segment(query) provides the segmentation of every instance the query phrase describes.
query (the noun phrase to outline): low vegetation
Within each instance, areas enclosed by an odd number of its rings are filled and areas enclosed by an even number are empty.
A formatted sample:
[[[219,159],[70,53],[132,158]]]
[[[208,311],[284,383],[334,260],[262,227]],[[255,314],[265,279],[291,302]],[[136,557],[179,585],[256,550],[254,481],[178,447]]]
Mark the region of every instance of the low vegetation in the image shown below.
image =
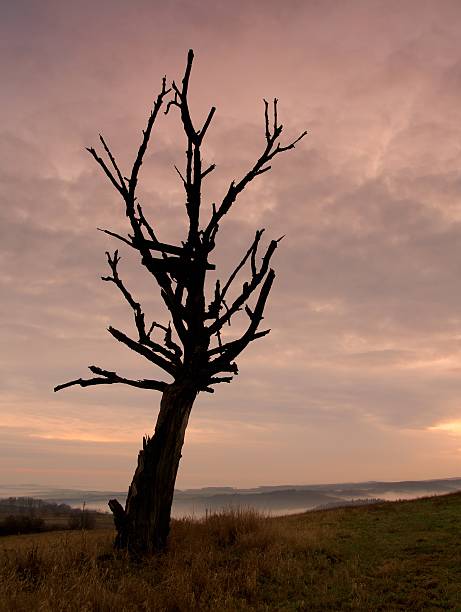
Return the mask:
[[[0,541],[0,611],[48,610],[53,611],[172,611],[210,610],[235,612],[241,610],[307,610],[311,611],[348,610],[384,611],[399,610],[461,610],[461,493],[411,501],[327,510],[276,518],[263,517],[252,511],[235,511],[209,516],[201,521],[187,520],[174,521],[168,551],[144,562],[136,562],[123,555],[113,553],[111,547],[113,532],[107,529],[4,537]]]
[[[109,528],[112,524],[112,517],[108,514],[86,509],[84,506],[80,509],[73,508],[66,504],[49,502],[29,497],[12,497],[5,499],[0,499],[0,536],[26,534],[67,529],[91,529],[104,527]]]

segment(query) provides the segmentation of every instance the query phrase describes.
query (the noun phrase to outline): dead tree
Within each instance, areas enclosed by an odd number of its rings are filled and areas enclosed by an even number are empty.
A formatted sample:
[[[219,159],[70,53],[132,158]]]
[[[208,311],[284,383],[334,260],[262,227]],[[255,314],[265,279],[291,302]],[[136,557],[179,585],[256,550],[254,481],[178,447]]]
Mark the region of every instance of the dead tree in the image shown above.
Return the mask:
[[[287,145],[279,144],[283,126],[278,122],[276,98],[273,102],[271,117],[268,104],[265,100],[265,143],[260,157],[242,178],[232,181],[219,205],[213,203],[208,213],[202,209],[202,182],[215,168],[215,164],[204,167],[202,157],[202,145],[216,109],[212,107],[203,125],[198,130],[190,115],[188,95],[193,53],[190,49],[184,76],[180,86],[173,82],[168,89],[165,77],[151,112],[130,175],[123,173],[104,138],[99,136],[107,161],[92,148],[87,149],[122,199],[131,229],[126,237],[107,229],[103,231],[138,252],[141,263],[158,285],[171,322],[165,325],[157,322],[147,325],[142,307],[119,275],[119,252],[106,253],[110,274],[101,279],[115,285],[132,310],[137,336],[132,337],[111,326],[107,330],[117,340],[168,374],[172,382],[154,379],[133,380],[94,365],[88,367],[95,377],[78,379],[56,386],[55,391],[75,385],[83,386],[121,384],[162,392],[160,408],[153,437],[145,437],[124,509],[117,500],[109,501],[118,534],[115,545],[136,554],[151,553],[165,548],[169,529],[174,487],[190,411],[199,392],[213,392],[216,384],[230,382],[238,372],[235,360],[249,343],[268,334],[270,329],[259,330],[265,305],[276,274],[269,264],[279,241],[272,239],[261,258],[258,251],[263,230],[257,230],[253,242],[225,282],[216,281],[211,301],[207,304],[205,290],[206,273],[215,268],[209,261],[221,222],[246,186],[257,177],[270,170],[270,163],[279,154],[294,148],[306,132]],[[189,232],[180,246],[161,242],[138,200],[136,192],[140,171],[154,126],[163,107],[166,115],[171,109],[178,108],[187,141],[185,172],[175,167],[184,187]],[[247,328],[239,338],[224,342],[220,331],[243,309],[248,317]],[[230,300],[229,295],[236,285],[237,275],[246,267],[250,277]],[[162,339],[154,339],[154,332],[161,333]],[[248,304],[254,297],[253,308]]]

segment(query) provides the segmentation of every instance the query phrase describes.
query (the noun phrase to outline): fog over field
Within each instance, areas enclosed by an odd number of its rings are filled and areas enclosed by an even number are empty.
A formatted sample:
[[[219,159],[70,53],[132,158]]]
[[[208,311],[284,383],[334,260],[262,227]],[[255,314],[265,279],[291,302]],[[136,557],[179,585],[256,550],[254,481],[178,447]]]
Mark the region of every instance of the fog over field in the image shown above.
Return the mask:
[[[300,512],[317,508],[331,507],[361,500],[383,500],[412,499],[425,496],[445,494],[461,490],[461,478],[420,481],[344,483],[340,484],[264,486],[247,489],[239,489],[231,487],[209,487],[197,489],[176,490],[173,506],[173,516],[177,518],[188,516],[202,517],[207,513],[232,508],[254,508],[264,513],[279,515]],[[106,511],[108,498],[116,497],[121,501],[125,499],[126,493],[118,491],[97,491],[70,489],[54,489],[32,484],[30,485],[0,485],[0,498],[28,496],[45,500],[68,504],[74,507],[81,507],[84,502],[87,508]]]

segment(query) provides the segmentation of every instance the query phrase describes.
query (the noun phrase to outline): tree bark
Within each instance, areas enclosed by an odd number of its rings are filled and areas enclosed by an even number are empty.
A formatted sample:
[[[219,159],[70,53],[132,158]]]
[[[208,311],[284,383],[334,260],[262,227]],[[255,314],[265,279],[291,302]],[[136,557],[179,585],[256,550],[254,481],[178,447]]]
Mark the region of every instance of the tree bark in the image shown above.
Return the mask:
[[[138,456],[138,464],[129,489],[125,509],[115,500],[108,502],[113,513],[117,535],[115,541],[115,548],[127,549],[131,553],[137,555],[151,554],[165,549],[170,527],[171,509],[176,478],[188,420],[197,392],[193,386],[174,381],[163,393],[154,436],[143,438],[143,447]]]

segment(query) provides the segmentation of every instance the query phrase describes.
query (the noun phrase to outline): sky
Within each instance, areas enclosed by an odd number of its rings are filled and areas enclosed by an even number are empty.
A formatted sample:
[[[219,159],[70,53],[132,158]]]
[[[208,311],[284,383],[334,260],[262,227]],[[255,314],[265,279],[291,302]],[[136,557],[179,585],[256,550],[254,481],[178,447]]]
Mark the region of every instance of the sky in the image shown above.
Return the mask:
[[[109,324],[134,333],[131,313],[114,286],[99,279],[108,273],[105,251],[120,247],[96,227],[127,231],[122,203],[84,147],[97,145],[102,132],[127,173],[147,118],[164,76],[181,80],[189,47],[196,52],[189,93],[193,117],[200,124],[212,105],[218,107],[204,147],[205,159],[218,165],[204,192],[204,210],[253,164],[264,147],[264,99],[278,98],[285,143],[307,128],[309,134],[249,187],[223,223],[213,261],[224,279],[261,226],[267,239],[285,234],[273,260],[277,275],[264,318],[272,333],[251,345],[238,360],[240,374],[231,385],[219,385],[213,395],[199,394],[191,416],[177,482],[179,488],[220,485],[240,486],[438,478],[461,476],[461,10],[458,0],[263,0],[79,1],[1,1],[0,68],[2,76],[0,142],[0,344],[0,482],[124,490],[130,482],[142,436],[154,430],[160,394],[122,386],[76,387],[53,393],[53,386],[87,374],[90,363],[129,377],[159,376],[157,372],[106,333]],[[162,240],[180,240],[185,230],[184,196],[173,165],[184,166],[185,143],[177,114],[170,112],[156,127],[140,178],[140,200]],[[154,283],[122,246],[119,272],[152,318],[168,322]]]

